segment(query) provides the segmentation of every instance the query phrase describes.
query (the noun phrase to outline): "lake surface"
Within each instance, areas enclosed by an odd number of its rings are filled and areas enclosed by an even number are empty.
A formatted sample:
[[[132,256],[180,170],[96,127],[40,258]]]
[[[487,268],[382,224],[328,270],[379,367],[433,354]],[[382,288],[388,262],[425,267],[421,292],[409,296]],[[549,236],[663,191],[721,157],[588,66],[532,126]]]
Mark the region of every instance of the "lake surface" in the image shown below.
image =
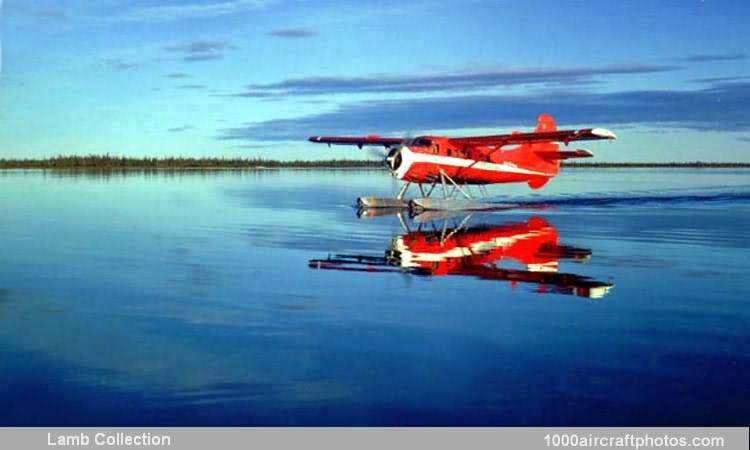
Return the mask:
[[[0,425],[749,425],[750,415],[750,171],[709,169],[568,169],[539,192],[518,185],[490,189],[499,201],[519,204],[515,209],[432,220],[405,218],[405,229],[395,215],[360,220],[353,205],[357,194],[394,195],[399,186],[384,171],[310,170],[73,174],[0,170]]]

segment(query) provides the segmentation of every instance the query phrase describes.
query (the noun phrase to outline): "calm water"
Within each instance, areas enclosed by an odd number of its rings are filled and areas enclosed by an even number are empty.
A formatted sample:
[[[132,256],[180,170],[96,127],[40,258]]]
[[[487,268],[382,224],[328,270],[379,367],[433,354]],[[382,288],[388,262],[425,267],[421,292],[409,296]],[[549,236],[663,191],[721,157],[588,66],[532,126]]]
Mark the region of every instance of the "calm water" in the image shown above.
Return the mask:
[[[175,174],[63,175],[32,171],[0,171],[0,425],[748,425],[750,415],[750,170],[568,170],[537,193],[520,186],[493,189],[502,200],[535,206],[428,222],[407,221],[405,230],[394,215],[360,220],[351,204],[358,194],[394,195],[398,187],[383,171],[184,172]]]

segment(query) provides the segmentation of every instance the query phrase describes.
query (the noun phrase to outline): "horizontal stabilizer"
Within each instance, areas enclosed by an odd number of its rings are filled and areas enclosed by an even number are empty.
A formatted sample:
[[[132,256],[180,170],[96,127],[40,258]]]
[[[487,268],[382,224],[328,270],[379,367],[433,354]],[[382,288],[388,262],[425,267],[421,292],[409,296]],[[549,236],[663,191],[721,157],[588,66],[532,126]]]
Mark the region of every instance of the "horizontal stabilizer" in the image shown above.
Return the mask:
[[[578,149],[574,151],[536,151],[535,153],[539,156],[545,159],[552,160],[563,160],[573,158],[586,158],[595,156],[589,151],[582,149]]]

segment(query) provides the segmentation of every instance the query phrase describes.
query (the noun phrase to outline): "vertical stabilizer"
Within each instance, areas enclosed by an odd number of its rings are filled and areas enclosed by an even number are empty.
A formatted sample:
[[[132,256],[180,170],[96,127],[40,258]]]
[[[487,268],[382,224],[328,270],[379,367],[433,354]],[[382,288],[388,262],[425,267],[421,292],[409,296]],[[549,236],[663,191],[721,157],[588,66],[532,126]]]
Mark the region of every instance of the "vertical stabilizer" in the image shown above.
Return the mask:
[[[531,144],[527,144],[527,148],[533,156],[533,163],[530,165],[533,169],[553,174],[558,172],[560,163],[559,160],[542,158],[538,155],[559,151],[559,144],[551,141],[549,142],[536,142]],[[554,119],[550,114],[542,113],[537,117],[537,126],[535,131],[539,133],[544,132],[552,132],[557,130],[556,124]],[[528,180],[528,185],[533,189],[539,189],[549,181],[549,177],[535,177]]]
[[[538,116],[537,121],[537,125],[536,132],[549,132],[557,130],[556,125],[554,119],[551,115],[546,113],[543,113]]]

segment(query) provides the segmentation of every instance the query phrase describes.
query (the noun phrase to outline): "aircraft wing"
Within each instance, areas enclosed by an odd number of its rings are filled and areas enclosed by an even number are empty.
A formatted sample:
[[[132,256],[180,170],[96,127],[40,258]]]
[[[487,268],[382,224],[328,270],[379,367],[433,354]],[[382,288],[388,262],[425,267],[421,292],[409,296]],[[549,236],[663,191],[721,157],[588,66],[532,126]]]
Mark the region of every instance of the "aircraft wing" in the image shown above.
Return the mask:
[[[364,146],[377,146],[392,147],[400,144],[405,140],[402,138],[386,138],[375,135],[368,135],[370,136],[358,137],[342,137],[320,136],[313,136],[308,138],[309,141],[315,143],[324,143],[329,145],[355,145],[360,148]]]
[[[603,139],[612,140],[616,139],[616,135],[612,132],[603,128],[592,128],[594,129],[566,130],[524,133],[517,133],[498,135],[450,138],[457,145],[473,145],[496,146],[514,145],[528,143],[551,142],[562,142],[566,145],[570,142],[574,141],[603,140]]]

